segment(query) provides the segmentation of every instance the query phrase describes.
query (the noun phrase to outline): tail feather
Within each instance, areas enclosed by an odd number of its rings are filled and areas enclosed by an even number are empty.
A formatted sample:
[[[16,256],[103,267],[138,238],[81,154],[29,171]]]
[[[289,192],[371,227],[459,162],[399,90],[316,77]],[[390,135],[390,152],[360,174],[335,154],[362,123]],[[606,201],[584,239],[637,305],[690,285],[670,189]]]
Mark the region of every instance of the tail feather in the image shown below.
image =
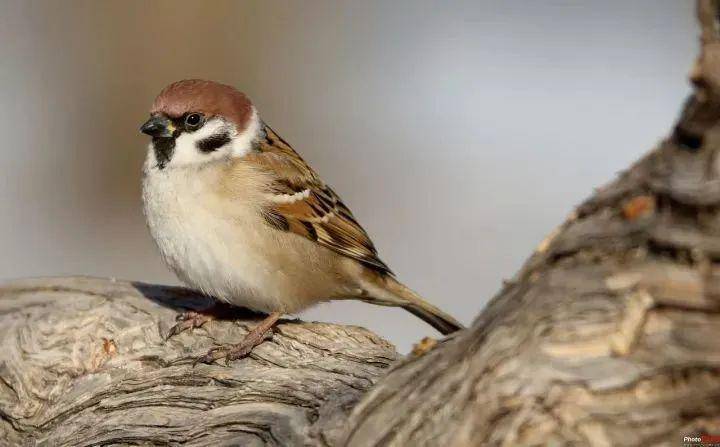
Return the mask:
[[[375,304],[390,306],[395,306],[403,308],[427,323],[444,335],[463,329],[465,328],[461,323],[451,316],[425,300],[406,286],[390,276],[385,276],[381,278],[383,289],[379,291],[373,290],[368,290],[374,298],[365,300]],[[376,289],[377,285],[371,288]]]
[[[437,308],[431,305],[428,306],[433,310],[430,310],[425,306],[417,304],[411,304],[402,306],[403,308],[432,326],[442,334],[447,335],[462,329],[465,327],[451,316],[441,311]],[[427,305],[430,304],[426,302],[423,304]]]

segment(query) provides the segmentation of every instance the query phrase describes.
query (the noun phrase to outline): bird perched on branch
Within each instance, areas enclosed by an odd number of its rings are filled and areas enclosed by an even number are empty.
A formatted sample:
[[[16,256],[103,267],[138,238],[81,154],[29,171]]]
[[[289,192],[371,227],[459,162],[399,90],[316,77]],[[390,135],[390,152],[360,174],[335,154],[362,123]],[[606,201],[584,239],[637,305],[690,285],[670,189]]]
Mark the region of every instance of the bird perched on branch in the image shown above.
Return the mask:
[[[276,132],[261,120],[256,109],[247,97],[233,87],[206,80],[182,80],[164,88],[153,103],[148,120],[141,127],[142,132],[152,137],[144,167],[143,190],[144,211],[150,231],[166,263],[185,284],[228,303],[269,314],[239,344],[230,347],[213,349],[198,361],[209,362],[225,357],[228,361],[245,356],[260,343],[282,314],[297,312],[317,303],[329,300],[354,299],[380,305],[401,307],[416,315],[444,334],[462,329],[459,322],[419,296],[397,280],[378,254],[370,238],[341,199]],[[195,313],[186,315],[170,334],[202,325],[210,316]]]

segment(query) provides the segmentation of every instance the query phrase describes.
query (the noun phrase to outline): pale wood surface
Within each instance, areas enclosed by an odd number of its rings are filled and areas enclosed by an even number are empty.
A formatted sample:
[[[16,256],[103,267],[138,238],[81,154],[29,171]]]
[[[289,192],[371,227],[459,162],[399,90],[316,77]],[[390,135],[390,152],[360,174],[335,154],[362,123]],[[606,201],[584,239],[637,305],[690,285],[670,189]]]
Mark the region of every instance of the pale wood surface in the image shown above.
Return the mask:
[[[334,444],[347,414],[361,395],[382,375],[397,356],[392,346],[363,328],[318,323],[280,322],[272,339],[259,346],[249,358],[226,365],[192,365],[192,360],[216,345],[239,341],[253,322],[251,316],[239,321],[212,321],[191,333],[183,333],[165,343],[164,336],[182,307],[200,309],[208,306],[210,300],[182,289],[85,278],[59,278],[16,281],[0,287],[0,445],[86,446],[112,444],[163,445],[185,443],[189,445],[315,445]]]

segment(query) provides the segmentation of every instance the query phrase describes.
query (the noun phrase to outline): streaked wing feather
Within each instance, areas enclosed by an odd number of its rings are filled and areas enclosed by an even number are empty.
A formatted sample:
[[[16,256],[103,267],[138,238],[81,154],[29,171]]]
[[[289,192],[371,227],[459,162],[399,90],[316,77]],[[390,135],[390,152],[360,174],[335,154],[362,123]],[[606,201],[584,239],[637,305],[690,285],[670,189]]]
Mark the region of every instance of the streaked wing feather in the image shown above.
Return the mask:
[[[270,189],[271,203],[264,211],[264,216],[268,224],[279,230],[292,232],[314,241],[336,252],[354,259],[369,267],[384,273],[393,274],[386,264],[380,260],[371,239],[357,221],[349,209],[332,189],[323,183],[319,177],[290,146],[269,127],[264,125],[265,137],[260,140],[256,151],[248,155],[258,165],[263,167],[275,177]]]

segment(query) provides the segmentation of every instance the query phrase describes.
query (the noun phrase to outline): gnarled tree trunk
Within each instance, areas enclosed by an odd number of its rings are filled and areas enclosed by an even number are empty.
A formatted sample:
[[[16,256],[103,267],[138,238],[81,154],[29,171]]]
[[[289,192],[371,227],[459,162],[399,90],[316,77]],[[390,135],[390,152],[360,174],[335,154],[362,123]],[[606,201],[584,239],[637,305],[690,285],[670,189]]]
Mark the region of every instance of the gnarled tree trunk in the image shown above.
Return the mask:
[[[488,445],[679,445],[687,435],[720,432],[720,103],[720,27],[716,0],[699,0],[699,16],[702,27],[702,51],[691,77],[695,88],[671,137],[579,207],[535,252],[512,281],[508,282],[469,328],[413,356],[400,360],[391,345],[365,330],[354,327],[292,321],[280,323],[273,340],[258,347],[250,357],[229,365],[191,365],[192,359],[217,343],[233,342],[244,334],[247,319],[211,322],[202,329],[164,342],[162,338],[179,307],[200,308],[208,305],[207,299],[182,289],[78,278],[19,281],[0,288],[0,435],[7,444],[88,445],[133,443],[215,445],[426,445],[449,446]]]
[[[351,446],[388,445],[617,445],[677,445],[693,433],[720,433],[720,186],[720,37],[718,33],[718,1],[702,0],[698,10],[702,31],[702,51],[691,77],[695,87],[672,137],[586,201],[539,247],[516,276],[496,296],[469,329],[424,356],[398,364],[360,403],[349,420],[347,442]]]

